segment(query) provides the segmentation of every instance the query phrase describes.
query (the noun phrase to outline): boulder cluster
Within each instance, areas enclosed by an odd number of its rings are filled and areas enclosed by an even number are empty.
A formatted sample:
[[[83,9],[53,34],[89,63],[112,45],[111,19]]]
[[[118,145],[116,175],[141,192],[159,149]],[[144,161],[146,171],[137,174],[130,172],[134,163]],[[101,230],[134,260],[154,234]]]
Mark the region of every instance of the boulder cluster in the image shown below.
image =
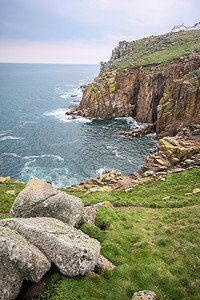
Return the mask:
[[[0,220],[0,287],[1,295],[0,299],[5,300],[15,299],[19,293],[24,279],[34,282],[39,282],[45,274],[51,267],[52,263],[59,269],[61,273],[70,277],[74,277],[80,275],[89,275],[93,273],[96,268],[105,268],[108,264],[111,271],[115,266],[100,255],[100,244],[98,240],[91,238],[78,229],[83,222],[91,224],[95,220],[95,216],[100,207],[109,207],[112,205],[108,202],[85,208],[81,200],[64,192],[59,191],[48,182],[35,177],[31,177],[30,181],[17,197],[11,209],[11,214],[13,218]]]

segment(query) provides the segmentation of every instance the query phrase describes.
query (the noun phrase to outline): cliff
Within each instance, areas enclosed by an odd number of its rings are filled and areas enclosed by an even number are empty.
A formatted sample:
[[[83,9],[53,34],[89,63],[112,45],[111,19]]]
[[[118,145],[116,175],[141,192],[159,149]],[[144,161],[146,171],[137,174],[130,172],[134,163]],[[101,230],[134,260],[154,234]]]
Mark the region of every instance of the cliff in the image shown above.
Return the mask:
[[[83,92],[83,97],[79,109],[79,113],[86,118],[95,118],[112,119],[118,117],[124,117],[131,116],[137,121],[145,123],[156,123],[156,130],[158,134],[176,134],[180,128],[191,124],[200,122],[199,108],[200,98],[199,86],[200,84],[199,76],[200,60],[200,33],[198,30],[189,32],[173,33],[157,37],[155,36],[126,44],[119,45],[112,54],[111,60],[106,65],[102,63],[100,75],[95,78],[94,82],[88,85]],[[119,57],[115,56],[122,47]],[[105,68],[110,71],[103,72]]]

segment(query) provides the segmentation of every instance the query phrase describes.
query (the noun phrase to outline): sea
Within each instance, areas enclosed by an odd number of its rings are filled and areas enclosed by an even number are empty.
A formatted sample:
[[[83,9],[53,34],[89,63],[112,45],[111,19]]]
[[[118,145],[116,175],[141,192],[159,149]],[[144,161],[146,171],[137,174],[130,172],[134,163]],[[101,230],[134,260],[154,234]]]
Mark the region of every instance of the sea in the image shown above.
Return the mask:
[[[97,177],[105,170],[110,170],[114,169],[122,174],[127,175],[139,169],[145,161],[146,156],[156,151],[157,143],[153,138],[152,134],[142,137],[126,137],[119,135],[119,131],[129,131],[139,128],[144,125],[138,123],[131,117],[112,120],[90,119],[81,118],[74,120],[65,114],[69,106],[78,104],[82,97],[82,91],[81,87],[92,81],[99,74],[99,65],[41,64],[24,64],[0,63],[0,176],[11,176],[12,181],[19,180],[27,183],[32,175],[42,179],[49,179],[57,188],[66,187],[80,183],[83,179]]]

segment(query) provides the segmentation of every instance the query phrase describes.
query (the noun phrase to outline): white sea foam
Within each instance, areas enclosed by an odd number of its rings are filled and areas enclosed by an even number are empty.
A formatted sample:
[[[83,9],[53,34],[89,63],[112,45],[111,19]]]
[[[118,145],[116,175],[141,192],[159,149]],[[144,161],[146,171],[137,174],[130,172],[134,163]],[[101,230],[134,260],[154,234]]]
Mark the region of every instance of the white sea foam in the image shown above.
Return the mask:
[[[96,176],[100,176],[109,168],[104,168],[106,167],[98,169],[96,171]]]
[[[2,155],[9,156],[18,157],[22,157],[20,156],[15,153],[4,153]]]
[[[71,95],[69,94],[64,94],[60,95],[60,98],[67,99],[67,98],[71,98]]]
[[[47,157],[60,160],[60,161],[64,161],[64,157],[63,159],[62,157],[58,155],[48,154],[42,154],[44,155],[40,155],[26,156],[22,158],[25,159],[32,159],[43,158]]]
[[[1,138],[0,137],[0,141],[9,140],[18,140],[25,139],[21,137],[9,136],[5,136]]]
[[[76,116],[78,117],[75,119],[70,115],[66,115],[65,113],[70,110],[60,108],[58,109],[50,112],[46,112],[42,115],[47,116],[52,116],[56,118],[54,119],[57,119],[62,122],[72,122],[70,121],[76,122],[76,121],[84,123],[91,123],[92,121],[91,119],[87,119],[80,116]]]

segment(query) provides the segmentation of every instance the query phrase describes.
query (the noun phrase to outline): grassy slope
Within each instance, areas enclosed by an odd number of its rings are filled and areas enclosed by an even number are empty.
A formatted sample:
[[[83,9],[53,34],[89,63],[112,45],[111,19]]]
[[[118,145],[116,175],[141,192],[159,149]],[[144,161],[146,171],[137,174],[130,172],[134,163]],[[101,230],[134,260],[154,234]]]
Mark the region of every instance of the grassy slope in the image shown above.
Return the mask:
[[[153,36],[136,41],[130,43],[130,51],[128,55],[120,59],[117,64],[116,69],[120,71],[126,68],[137,66],[141,66],[155,64],[165,63],[180,57],[184,55],[189,54],[194,51],[200,51],[200,31],[194,31],[175,33],[170,33],[165,35],[159,36]]]
[[[79,196],[86,205],[107,200],[111,201],[115,206],[132,205],[143,206],[143,209],[117,208],[110,218],[105,215],[106,230],[99,230],[95,227],[87,229],[90,235],[100,240],[101,244],[101,253],[117,266],[110,277],[108,273],[98,278],[81,277],[74,279],[65,278],[55,285],[50,285],[48,290],[40,299],[65,300],[79,299],[83,300],[90,299],[112,299],[129,300],[135,291],[146,289],[152,290],[157,293],[158,299],[199,299],[200,289],[199,271],[200,261],[198,254],[200,244],[199,229],[199,207],[193,207],[188,205],[200,204],[200,195],[185,195],[192,192],[194,188],[200,188],[200,167],[189,171],[167,176],[166,181],[138,186],[134,190],[127,192],[112,192],[111,196],[106,193],[94,193],[88,194],[78,191],[66,191],[69,193]],[[18,193],[24,185],[0,184],[1,201],[0,212],[8,212],[15,197],[5,193],[5,191],[16,188]],[[172,196],[167,200],[161,200],[167,196]],[[162,207],[159,209],[153,209],[149,207]]]

